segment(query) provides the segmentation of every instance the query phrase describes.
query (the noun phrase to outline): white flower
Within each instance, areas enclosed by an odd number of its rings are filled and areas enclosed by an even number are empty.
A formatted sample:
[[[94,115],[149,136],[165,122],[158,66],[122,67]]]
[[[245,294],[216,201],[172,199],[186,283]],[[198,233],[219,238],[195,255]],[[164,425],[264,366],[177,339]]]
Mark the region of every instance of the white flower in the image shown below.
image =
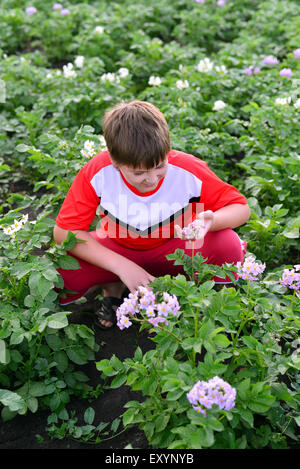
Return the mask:
[[[187,80],[177,80],[176,85],[177,88],[180,89],[188,88],[189,86],[189,84]]]
[[[150,76],[149,81],[149,85],[156,86],[160,86],[161,84],[161,79],[160,77]]]
[[[100,139],[100,148],[102,151],[106,150],[107,147],[106,142],[104,136],[100,136],[99,141]]]
[[[106,73],[101,76],[101,81],[103,82],[107,81],[111,83],[114,82],[119,82],[119,77],[116,77],[115,73]]]
[[[218,73],[225,73],[223,74],[227,73],[227,69],[226,69],[225,65],[220,65],[222,66],[216,66],[215,69]]]
[[[92,158],[96,153],[95,149],[95,145],[93,141],[88,140],[84,142],[84,147],[81,151],[81,155],[87,158]]]
[[[20,221],[19,221],[15,219],[13,224],[12,225],[8,227],[4,227],[3,230],[6,235],[11,235],[9,236],[15,237],[15,233],[21,229],[22,229],[23,225],[28,221],[28,214],[24,215],[23,215]]]
[[[104,27],[103,27],[99,25],[95,27],[94,32],[95,33],[101,35],[99,34],[103,34],[104,30]]]
[[[10,235],[10,236],[14,235],[15,231],[12,226],[5,228],[4,226],[3,230],[6,235]]]
[[[199,65],[198,63],[197,70],[200,72],[207,73],[211,71],[213,68],[213,63],[209,58],[205,58],[201,60],[200,59]]]
[[[24,224],[28,221],[28,214],[26,214],[22,216],[21,222]]]
[[[14,222],[11,227],[15,233],[16,232],[19,231],[22,227],[23,226],[22,221],[14,220]]]
[[[285,98],[276,98],[275,101],[275,105],[288,105],[291,101],[291,97],[287,97]]]
[[[224,109],[226,106],[226,102],[225,104],[222,100],[218,100],[214,102],[213,110],[218,111]]]
[[[298,110],[300,110],[300,98],[298,99],[297,100],[294,104],[294,107]]]
[[[49,72],[48,74],[47,72],[46,78],[52,79],[50,78],[52,78],[52,74]]]
[[[129,72],[127,68],[123,67],[121,67],[118,71],[119,74],[121,78],[126,78],[124,77],[128,76]]]
[[[73,70],[73,65],[72,63],[68,63],[68,64],[63,66],[63,73],[65,78],[73,78],[77,76],[77,75],[74,69]]]
[[[75,64],[78,68],[82,68],[84,64],[84,60],[85,60],[84,56],[77,56],[75,60]]]

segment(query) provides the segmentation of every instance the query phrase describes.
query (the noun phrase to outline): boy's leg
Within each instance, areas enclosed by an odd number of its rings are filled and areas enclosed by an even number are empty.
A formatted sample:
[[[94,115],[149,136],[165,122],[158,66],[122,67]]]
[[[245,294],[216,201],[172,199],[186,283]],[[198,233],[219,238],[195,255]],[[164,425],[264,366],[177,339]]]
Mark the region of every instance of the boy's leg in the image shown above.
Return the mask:
[[[64,279],[64,288],[75,293],[67,293],[65,298],[60,297],[60,304],[65,305],[73,302],[91,291],[91,289],[102,288],[104,289],[104,296],[110,296],[121,297],[125,289],[125,285],[120,281],[119,277],[112,273],[78,258],[76,258],[81,268],[72,270],[66,269],[58,269],[58,271]],[[135,262],[138,262],[138,254],[136,251],[124,248],[108,238],[100,239],[97,236],[95,232],[89,233],[104,246],[130,259]]]
[[[208,232],[204,240],[203,246],[199,249],[195,248],[194,253],[200,252],[203,257],[207,259],[207,263],[220,266],[225,263],[232,263],[236,264],[239,260],[242,262],[245,254],[245,248],[242,244],[240,239],[236,233],[230,229],[226,229],[214,232]],[[166,259],[166,255],[173,252],[177,249],[183,249],[188,255],[192,256],[191,244],[178,238],[172,238],[163,245],[153,249],[144,253],[144,258],[143,267],[154,276],[162,276],[168,274],[175,276],[179,273],[184,275],[184,270],[182,266],[173,264],[175,263]],[[224,279],[218,278],[213,279],[218,283],[232,283],[229,278]]]

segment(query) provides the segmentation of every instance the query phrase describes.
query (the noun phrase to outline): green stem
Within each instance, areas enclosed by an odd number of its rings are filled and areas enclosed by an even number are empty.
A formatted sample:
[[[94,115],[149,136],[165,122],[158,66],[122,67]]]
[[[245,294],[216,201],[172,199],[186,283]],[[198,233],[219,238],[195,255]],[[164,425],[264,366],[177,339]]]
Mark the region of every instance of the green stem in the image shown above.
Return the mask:
[[[248,280],[247,283],[247,288],[246,297],[247,299],[249,295],[250,285],[250,280]]]
[[[158,325],[154,327],[157,327],[163,331],[167,332],[170,335],[174,338],[181,344],[182,344],[182,340],[177,336],[173,333],[170,331],[159,325]],[[147,319],[144,317],[142,313],[141,314],[143,318],[144,319],[138,319],[134,317],[132,317],[132,319],[138,322],[142,322],[146,321],[148,323]]]
[[[17,236],[15,236],[16,245],[18,254],[18,258],[21,262],[22,258],[20,248],[19,242]]]
[[[174,338],[181,344],[182,344],[182,340],[177,336],[175,334],[161,326],[157,325],[156,327],[157,327],[163,331],[167,332],[170,335]]]
[[[195,275],[194,268],[194,239],[192,242],[192,280],[195,281],[194,276]]]
[[[296,290],[294,289],[292,298],[291,303],[291,312],[293,312],[293,306],[296,295]]]

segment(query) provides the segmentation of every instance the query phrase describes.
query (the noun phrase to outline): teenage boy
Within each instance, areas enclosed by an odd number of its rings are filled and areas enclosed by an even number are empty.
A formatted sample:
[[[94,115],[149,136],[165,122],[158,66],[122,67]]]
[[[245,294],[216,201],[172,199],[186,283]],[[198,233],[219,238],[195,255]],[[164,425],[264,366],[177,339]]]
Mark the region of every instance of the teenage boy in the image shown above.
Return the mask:
[[[103,130],[108,150],[97,154],[78,173],[59,212],[54,230],[54,240],[60,245],[66,238],[68,231],[75,233],[78,238],[87,241],[78,243],[69,253],[77,259],[82,268],[75,270],[58,269],[64,280],[65,288],[77,293],[68,293],[65,298],[60,298],[61,304],[71,303],[96,287],[103,287],[104,297],[96,314],[96,323],[103,329],[112,327],[116,322],[115,311],[120,304],[125,291],[133,292],[140,286],[146,286],[158,276],[183,274],[182,266],[176,266],[165,257],[179,248],[186,250],[188,245],[181,235],[180,228],[176,230],[175,226],[184,227],[201,213],[205,226],[202,235],[203,241],[195,252],[200,252],[208,263],[219,265],[242,261],[245,253],[241,241],[233,229],[243,224],[248,220],[250,213],[246,198],[234,187],[222,181],[209,168],[207,164],[195,156],[171,149],[168,125],[162,113],[152,104],[140,101],[119,104],[104,115]],[[89,231],[89,227],[95,216],[98,208],[102,226],[95,231]]]

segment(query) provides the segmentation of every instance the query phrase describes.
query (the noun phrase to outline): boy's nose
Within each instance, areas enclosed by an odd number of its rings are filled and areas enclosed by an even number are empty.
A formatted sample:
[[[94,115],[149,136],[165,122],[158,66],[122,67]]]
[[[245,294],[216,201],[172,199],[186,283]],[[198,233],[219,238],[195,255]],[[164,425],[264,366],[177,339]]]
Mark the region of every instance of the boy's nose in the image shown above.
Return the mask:
[[[153,175],[153,176],[148,175],[148,176],[145,180],[145,184],[150,185],[151,185],[155,184],[157,180],[157,176]]]

